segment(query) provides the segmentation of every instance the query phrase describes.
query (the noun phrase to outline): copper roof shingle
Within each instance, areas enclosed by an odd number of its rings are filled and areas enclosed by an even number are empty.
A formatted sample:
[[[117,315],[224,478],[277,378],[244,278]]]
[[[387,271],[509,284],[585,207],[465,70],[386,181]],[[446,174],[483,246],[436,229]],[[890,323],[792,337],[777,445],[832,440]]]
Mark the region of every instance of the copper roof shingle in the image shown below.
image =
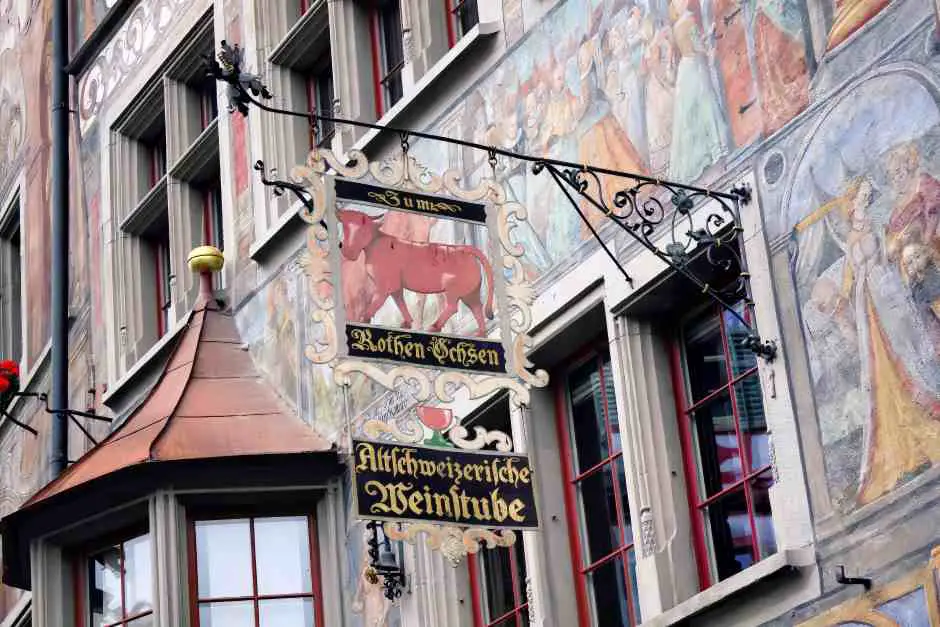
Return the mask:
[[[244,349],[231,313],[221,311],[215,300],[202,297],[177,343],[162,375],[145,400],[127,420],[56,479],[49,483],[24,504],[24,508],[120,470],[144,463],[242,456],[327,452],[332,446],[290,410],[258,373],[248,352]]]

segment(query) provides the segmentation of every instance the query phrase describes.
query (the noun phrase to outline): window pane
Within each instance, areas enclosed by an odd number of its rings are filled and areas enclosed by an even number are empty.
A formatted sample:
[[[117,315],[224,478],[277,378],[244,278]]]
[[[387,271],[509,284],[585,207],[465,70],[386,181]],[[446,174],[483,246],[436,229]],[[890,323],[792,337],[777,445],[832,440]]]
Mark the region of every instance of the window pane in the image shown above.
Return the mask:
[[[710,541],[710,550],[719,580],[726,579],[754,563],[752,552],[752,534],[743,490],[737,490],[709,506],[705,517],[706,531],[706,541]]]
[[[486,620],[491,621],[507,613],[515,607],[513,591],[509,548],[501,547],[493,549],[485,549],[478,554],[481,558]]]
[[[387,72],[402,62],[404,58],[399,1],[393,0],[386,3],[386,7],[382,10],[381,23],[385,57],[385,72]]]
[[[236,602],[225,602],[201,604],[199,608],[199,619],[200,627],[254,627],[254,610],[253,603],[249,601],[240,601]]]
[[[754,352],[741,344],[747,338],[749,333],[746,327],[734,316],[728,312],[723,312],[724,317],[728,347],[731,358],[731,365],[732,375],[736,377],[744,372],[757,366],[757,358]],[[743,306],[738,305],[736,310],[743,315]]]
[[[212,598],[246,596],[252,595],[252,571],[249,524],[247,519],[235,520],[203,521],[196,523],[196,541],[198,580],[198,594],[200,598]]]
[[[633,532],[630,515],[629,501],[627,493],[626,478],[623,458],[621,457],[614,462],[614,470],[617,481],[619,485],[619,491],[621,502],[622,515],[624,528],[624,536],[622,540],[622,544],[632,544],[634,541]]]
[[[611,465],[605,465],[603,468],[580,481],[578,485],[583,513],[587,551],[585,551],[586,566],[609,554],[621,544],[621,540],[611,474]]]
[[[631,599],[635,622],[639,623],[641,620],[641,613],[639,603],[639,596],[636,569],[636,551],[632,549],[627,552],[628,562],[628,574],[630,578],[630,583]]]
[[[92,626],[97,627],[114,622],[122,619],[121,578],[121,556],[120,547],[113,547],[92,557],[89,564],[89,586],[90,598],[89,603]]]
[[[707,317],[690,325],[685,331],[685,358],[692,403],[696,402],[725,385],[727,381],[727,374],[724,351],[717,317],[710,312]]]
[[[727,393],[723,393],[716,398],[693,412],[694,430],[699,464],[700,480],[707,496],[711,496],[733,485],[743,478],[739,449],[734,424],[734,419],[730,399]]]
[[[281,599],[260,601],[259,609],[260,627],[314,627],[314,614],[312,599],[308,598],[301,599]]]
[[[579,473],[592,467],[609,456],[603,407],[603,400],[601,396],[601,384],[597,360],[592,360],[572,373],[569,379],[569,388],[571,403],[571,420],[577,463],[576,468]]]
[[[610,429],[610,449],[612,454],[622,450],[619,417],[614,388],[614,380],[609,356],[604,357],[602,367],[602,371],[604,386],[604,398],[606,402],[607,418]]]
[[[761,558],[765,558],[777,552],[777,550],[769,497],[769,490],[773,483],[772,474],[768,471],[760,475],[751,482],[751,498],[753,510],[755,527],[757,532],[758,546]]]
[[[125,598],[126,616],[132,616],[152,609],[153,591],[151,544],[149,535],[145,535],[126,542],[124,546],[125,572]]]
[[[631,625],[626,594],[626,583],[624,579],[623,563],[621,558],[617,557],[606,563],[588,575],[588,587],[592,602],[592,609],[595,619],[594,624],[600,627],[620,627]]]
[[[735,385],[735,395],[739,419],[739,425],[742,443],[749,461],[748,470],[752,471],[770,464],[769,443],[762,399],[760,380],[758,374],[754,373]]]
[[[153,627],[154,624],[153,615],[152,613],[141,617],[128,622],[127,625],[130,627]]]
[[[255,537],[258,590],[260,595],[303,593],[311,592],[311,573],[309,535],[307,519],[301,516],[255,519]]]

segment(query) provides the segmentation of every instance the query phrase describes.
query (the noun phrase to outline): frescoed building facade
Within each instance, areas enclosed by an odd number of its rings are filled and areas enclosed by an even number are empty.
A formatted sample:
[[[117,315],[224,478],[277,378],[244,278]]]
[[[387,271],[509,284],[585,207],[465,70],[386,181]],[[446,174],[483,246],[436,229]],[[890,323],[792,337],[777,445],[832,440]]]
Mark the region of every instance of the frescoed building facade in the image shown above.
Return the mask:
[[[0,420],[1,627],[208,626],[423,627],[693,625],[940,626],[940,295],[940,3],[924,0],[83,0],[71,6],[70,407],[113,420],[78,417],[70,428],[70,469],[56,480],[48,474],[50,418],[38,396],[18,397]],[[523,161],[414,137],[407,153],[431,173],[453,170],[468,188],[492,176],[524,216],[511,232],[532,289],[530,362],[551,376],[521,409],[501,395],[449,405],[461,424],[506,431],[535,467],[540,529],[521,532],[515,546],[482,551],[454,565],[422,543],[394,549],[407,578],[402,597],[393,604],[369,569],[368,530],[354,517],[343,453],[350,427],[413,413],[417,403],[407,383],[388,393],[362,377],[341,388],[330,365],[312,358],[324,341],[318,311],[340,298],[347,318],[400,325],[402,308],[389,301],[370,311],[374,274],[363,257],[343,260],[341,288],[329,292],[318,280],[327,266],[292,195],[275,196],[253,168],[258,159],[285,176],[314,149],[360,150],[375,162],[402,155],[399,135],[264,113],[229,114],[227,89],[205,78],[201,55],[213,55],[223,40],[238,44],[273,93],[272,105],[429,132],[508,150],[722,190],[749,187],[739,224],[754,306],[734,305],[779,352],[768,362],[741,345],[745,327],[586,202],[581,205],[589,228],[551,179]],[[14,0],[0,5],[0,358],[19,362],[22,391],[45,394],[49,387],[50,1]],[[381,232],[415,244],[479,241],[449,220],[385,217]],[[223,250],[224,266],[207,284],[186,266],[189,252],[204,243]],[[443,299],[405,292],[415,328],[428,329],[444,310]],[[441,331],[474,329],[474,316],[463,304]],[[631,281],[600,247],[595,229]],[[722,280],[699,262],[705,281]]]

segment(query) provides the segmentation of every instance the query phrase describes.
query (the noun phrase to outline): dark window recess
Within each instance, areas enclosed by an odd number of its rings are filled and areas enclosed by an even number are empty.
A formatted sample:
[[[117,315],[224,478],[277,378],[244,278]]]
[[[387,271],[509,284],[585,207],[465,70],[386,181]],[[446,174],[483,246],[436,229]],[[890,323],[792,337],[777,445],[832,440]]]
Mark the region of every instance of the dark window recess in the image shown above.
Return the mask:
[[[149,535],[142,535],[115,545],[88,557],[86,574],[88,595],[87,610],[82,617],[84,625],[88,627],[151,627],[153,623],[153,588],[151,542]]]
[[[525,627],[529,626],[524,548],[521,536],[517,531],[517,537],[514,546],[490,549],[485,548],[475,555],[469,556],[468,563],[473,600],[474,627]],[[465,421],[463,425],[470,429],[480,425],[489,431],[500,431],[512,437],[508,397],[503,397],[477,416]]]
[[[201,128],[205,130],[218,115],[217,86],[215,80],[208,80],[202,82],[199,86],[198,91],[200,106],[200,112]]]
[[[148,237],[148,243],[152,251],[155,273],[156,323],[155,327],[157,338],[161,337],[169,331],[170,321],[170,311],[172,299],[171,294],[171,270],[169,232],[164,230]]]
[[[307,97],[309,109],[329,116],[333,116],[334,85],[332,69],[327,58],[325,68],[307,78]],[[332,139],[334,134],[334,122],[327,120],[323,120],[318,117],[316,129],[311,131],[311,147],[317,146],[326,147]]]
[[[739,572],[776,551],[768,491],[772,484],[769,444],[756,357],[741,345],[748,331],[733,315],[715,308],[711,308],[684,325],[680,344],[674,354],[674,367],[678,373],[677,398],[684,444],[685,465],[689,480],[695,545],[702,588],[707,587]]]
[[[451,36],[450,46],[453,46],[458,40],[466,35],[479,21],[479,16],[477,0],[447,0],[447,6],[449,13],[448,19],[452,25],[450,28]]]
[[[374,58],[378,83],[379,101],[378,114],[382,115],[403,97],[403,88],[401,72],[404,66],[404,53],[402,37],[401,14],[398,0],[385,0],[375,9],[372,22]]]
[[[157,184],[166,173],[167,159],[166,143],[164,129],[161,127],[156,135],[150,139],[144,139],[142,142],[145,148],[149,172],[149,183],[151,188]]]
[[[204,242],[222,250],[224,245],[222,204],[220,184],[217,180],[215,184],[202,190],[203,204],[203,230]]]
[[[558,412],[566,485],[566,504],[575,572],[580,614],[583,622],[603,627],[621,627],[640,623],[640,615],[636,583],[634,539],[627,493],[618,414],[609,354],[605,351],[594,354],[562,378],[562,411]]]

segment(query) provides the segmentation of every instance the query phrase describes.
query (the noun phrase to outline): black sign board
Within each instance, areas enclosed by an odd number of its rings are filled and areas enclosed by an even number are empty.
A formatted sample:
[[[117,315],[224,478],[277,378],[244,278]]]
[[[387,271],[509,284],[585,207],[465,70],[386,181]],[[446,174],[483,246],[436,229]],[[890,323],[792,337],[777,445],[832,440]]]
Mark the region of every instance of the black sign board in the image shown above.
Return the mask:
[[[526,455],[471,451],[415,446],[392,442],[353,440],[353,476],[357,516],[364,519],[431,522],[490,528],[537,528],[538,523],[533,486],[533,474]]]
[[[465,201],[448,197],[439,197],[403,190],[376,186],[338,178],[335,181],[335,192],[337,200],[342,200],[372,204],[392,209],[463,220],[482,224],[486,222],[485,204]]]
[[[506,360],[503,344],[499,341],[470,338],[458,338],[441,335],[390,329],[347,323],[345,327],[349,357],[380,359],[433,367],[469,370],[480,372],[501,373],[506,372]]]

